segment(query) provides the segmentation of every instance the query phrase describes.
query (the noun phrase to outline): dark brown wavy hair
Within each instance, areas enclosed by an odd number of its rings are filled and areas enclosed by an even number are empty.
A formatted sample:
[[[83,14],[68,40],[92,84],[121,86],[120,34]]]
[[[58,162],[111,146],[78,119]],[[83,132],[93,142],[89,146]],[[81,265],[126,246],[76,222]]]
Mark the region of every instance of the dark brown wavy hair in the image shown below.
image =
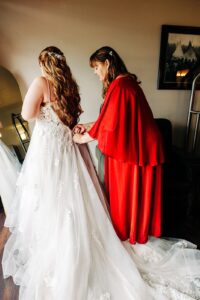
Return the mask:
[[[112,48],[108,46],[104,46],[95,51],[90,57],[89,63],[90,62],[90,67],[95,67],[95,63],[98,62],[104,63],[107,59],[109,62],[109,66],[107,75],[103,83],[103,95],[104,97],[106,93],[110,84],[117,76],[122,75],[128,75],[132,77],[137,83],[141,83],[138,80],[136,75],[129,72],[126,67],[123,61],[117,52]]]
[[[72,129],[78,122],[80,114],[83,112],[80,105],[80,98],[78,85],[73,77],[70,69],[66,61],[66,59],[62,51],[56,47],[51,46],[42,50],[39,56],[39,63],[42,67],[48,80],[52,83],[55,97],[57,99],[53,102],[53,107],[55,111],[63,123],[70,127]]]

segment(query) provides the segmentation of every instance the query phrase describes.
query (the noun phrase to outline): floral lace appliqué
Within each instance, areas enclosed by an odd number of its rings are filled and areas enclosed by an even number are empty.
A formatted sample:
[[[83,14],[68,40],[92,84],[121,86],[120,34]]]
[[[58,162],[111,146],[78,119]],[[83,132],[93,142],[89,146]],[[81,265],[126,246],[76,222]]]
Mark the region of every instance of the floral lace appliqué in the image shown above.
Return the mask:
[[[58,144],[60,147],[64,147],[70,151],[73,144],[71,129],[64,124],[62,122],[52,108],[50,103],[49,103],[40,108],[40,114],[38,118],[36,123],[37,133],[39,136],[43,137],[47,136],[57,138]],[[55,165],[56,165],[60,162],[56,161],[55,161]]]
[[[200,298],[199,278],[193,279],[195,278],[185,277],[184,276],[182,280],[179,278],[175,279],[173,283],[169,281],[163,279],[163,278],[152,273],[147,273],[149,274],[143,274],[142,276],[145,281],[151,286],[155,288],[163,294],[167,296],[170,300],[190,300],[192,299],[199,300]]]
[[[102,294],[99,299],[100,300],[111,300],[111,296],[110,293],[106,292],[107,293]]]

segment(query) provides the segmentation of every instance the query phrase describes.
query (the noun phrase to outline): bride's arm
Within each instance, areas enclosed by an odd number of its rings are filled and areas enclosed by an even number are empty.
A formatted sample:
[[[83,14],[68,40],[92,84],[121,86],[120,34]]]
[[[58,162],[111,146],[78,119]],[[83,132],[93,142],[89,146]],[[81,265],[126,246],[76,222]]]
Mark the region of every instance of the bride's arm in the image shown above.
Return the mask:
[[[22,108],[22,112],[21,112],[23,119],[29,121],[37,117],[37,114],[38,116],[40,106],[43,100],[43,88],[44,80],[42,77],[38,77],[35,79],[34,80],[29,88],[24,100]]]

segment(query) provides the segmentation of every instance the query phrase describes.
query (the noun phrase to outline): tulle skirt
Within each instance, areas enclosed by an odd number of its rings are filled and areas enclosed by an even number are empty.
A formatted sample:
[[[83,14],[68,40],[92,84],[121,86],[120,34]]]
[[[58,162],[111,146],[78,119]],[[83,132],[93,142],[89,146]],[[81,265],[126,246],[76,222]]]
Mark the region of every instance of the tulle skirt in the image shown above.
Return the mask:
[[[15,191],[16,182],[21,166],[17,158],[7,146],[0,140],[0,194],[5,212],[6,213],[7,213],[12,204],[13,199]]]
[[[81,149],[82,157],[77,146],[70,142],[66,145],[46,136],[40,138],[36,128],[33,134],[30,147],[17,182],[17,189],[13,203],[5,222],[5,226],[10,228],[12,233],[5,246],[2,264],[5,278],[12,276],[16,284],[20,285],[19,294],[19,300],[131,300],[200,299],[200,255],[193,245],[184,241],[168,241],[160,239],[152,239],[145,245],[131,245],[127,242],[121,242],[114,231],[107,209],[107,205],[86,147]]]

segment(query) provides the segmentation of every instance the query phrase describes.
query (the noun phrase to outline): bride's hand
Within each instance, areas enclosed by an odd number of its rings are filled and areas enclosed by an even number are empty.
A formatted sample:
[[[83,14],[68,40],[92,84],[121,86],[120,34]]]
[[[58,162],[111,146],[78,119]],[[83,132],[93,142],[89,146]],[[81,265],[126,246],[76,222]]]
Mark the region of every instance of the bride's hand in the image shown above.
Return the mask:
[[[73,129],[73,134],[82,134],[86,132],[86,127],[82,124],[77,124]]]

